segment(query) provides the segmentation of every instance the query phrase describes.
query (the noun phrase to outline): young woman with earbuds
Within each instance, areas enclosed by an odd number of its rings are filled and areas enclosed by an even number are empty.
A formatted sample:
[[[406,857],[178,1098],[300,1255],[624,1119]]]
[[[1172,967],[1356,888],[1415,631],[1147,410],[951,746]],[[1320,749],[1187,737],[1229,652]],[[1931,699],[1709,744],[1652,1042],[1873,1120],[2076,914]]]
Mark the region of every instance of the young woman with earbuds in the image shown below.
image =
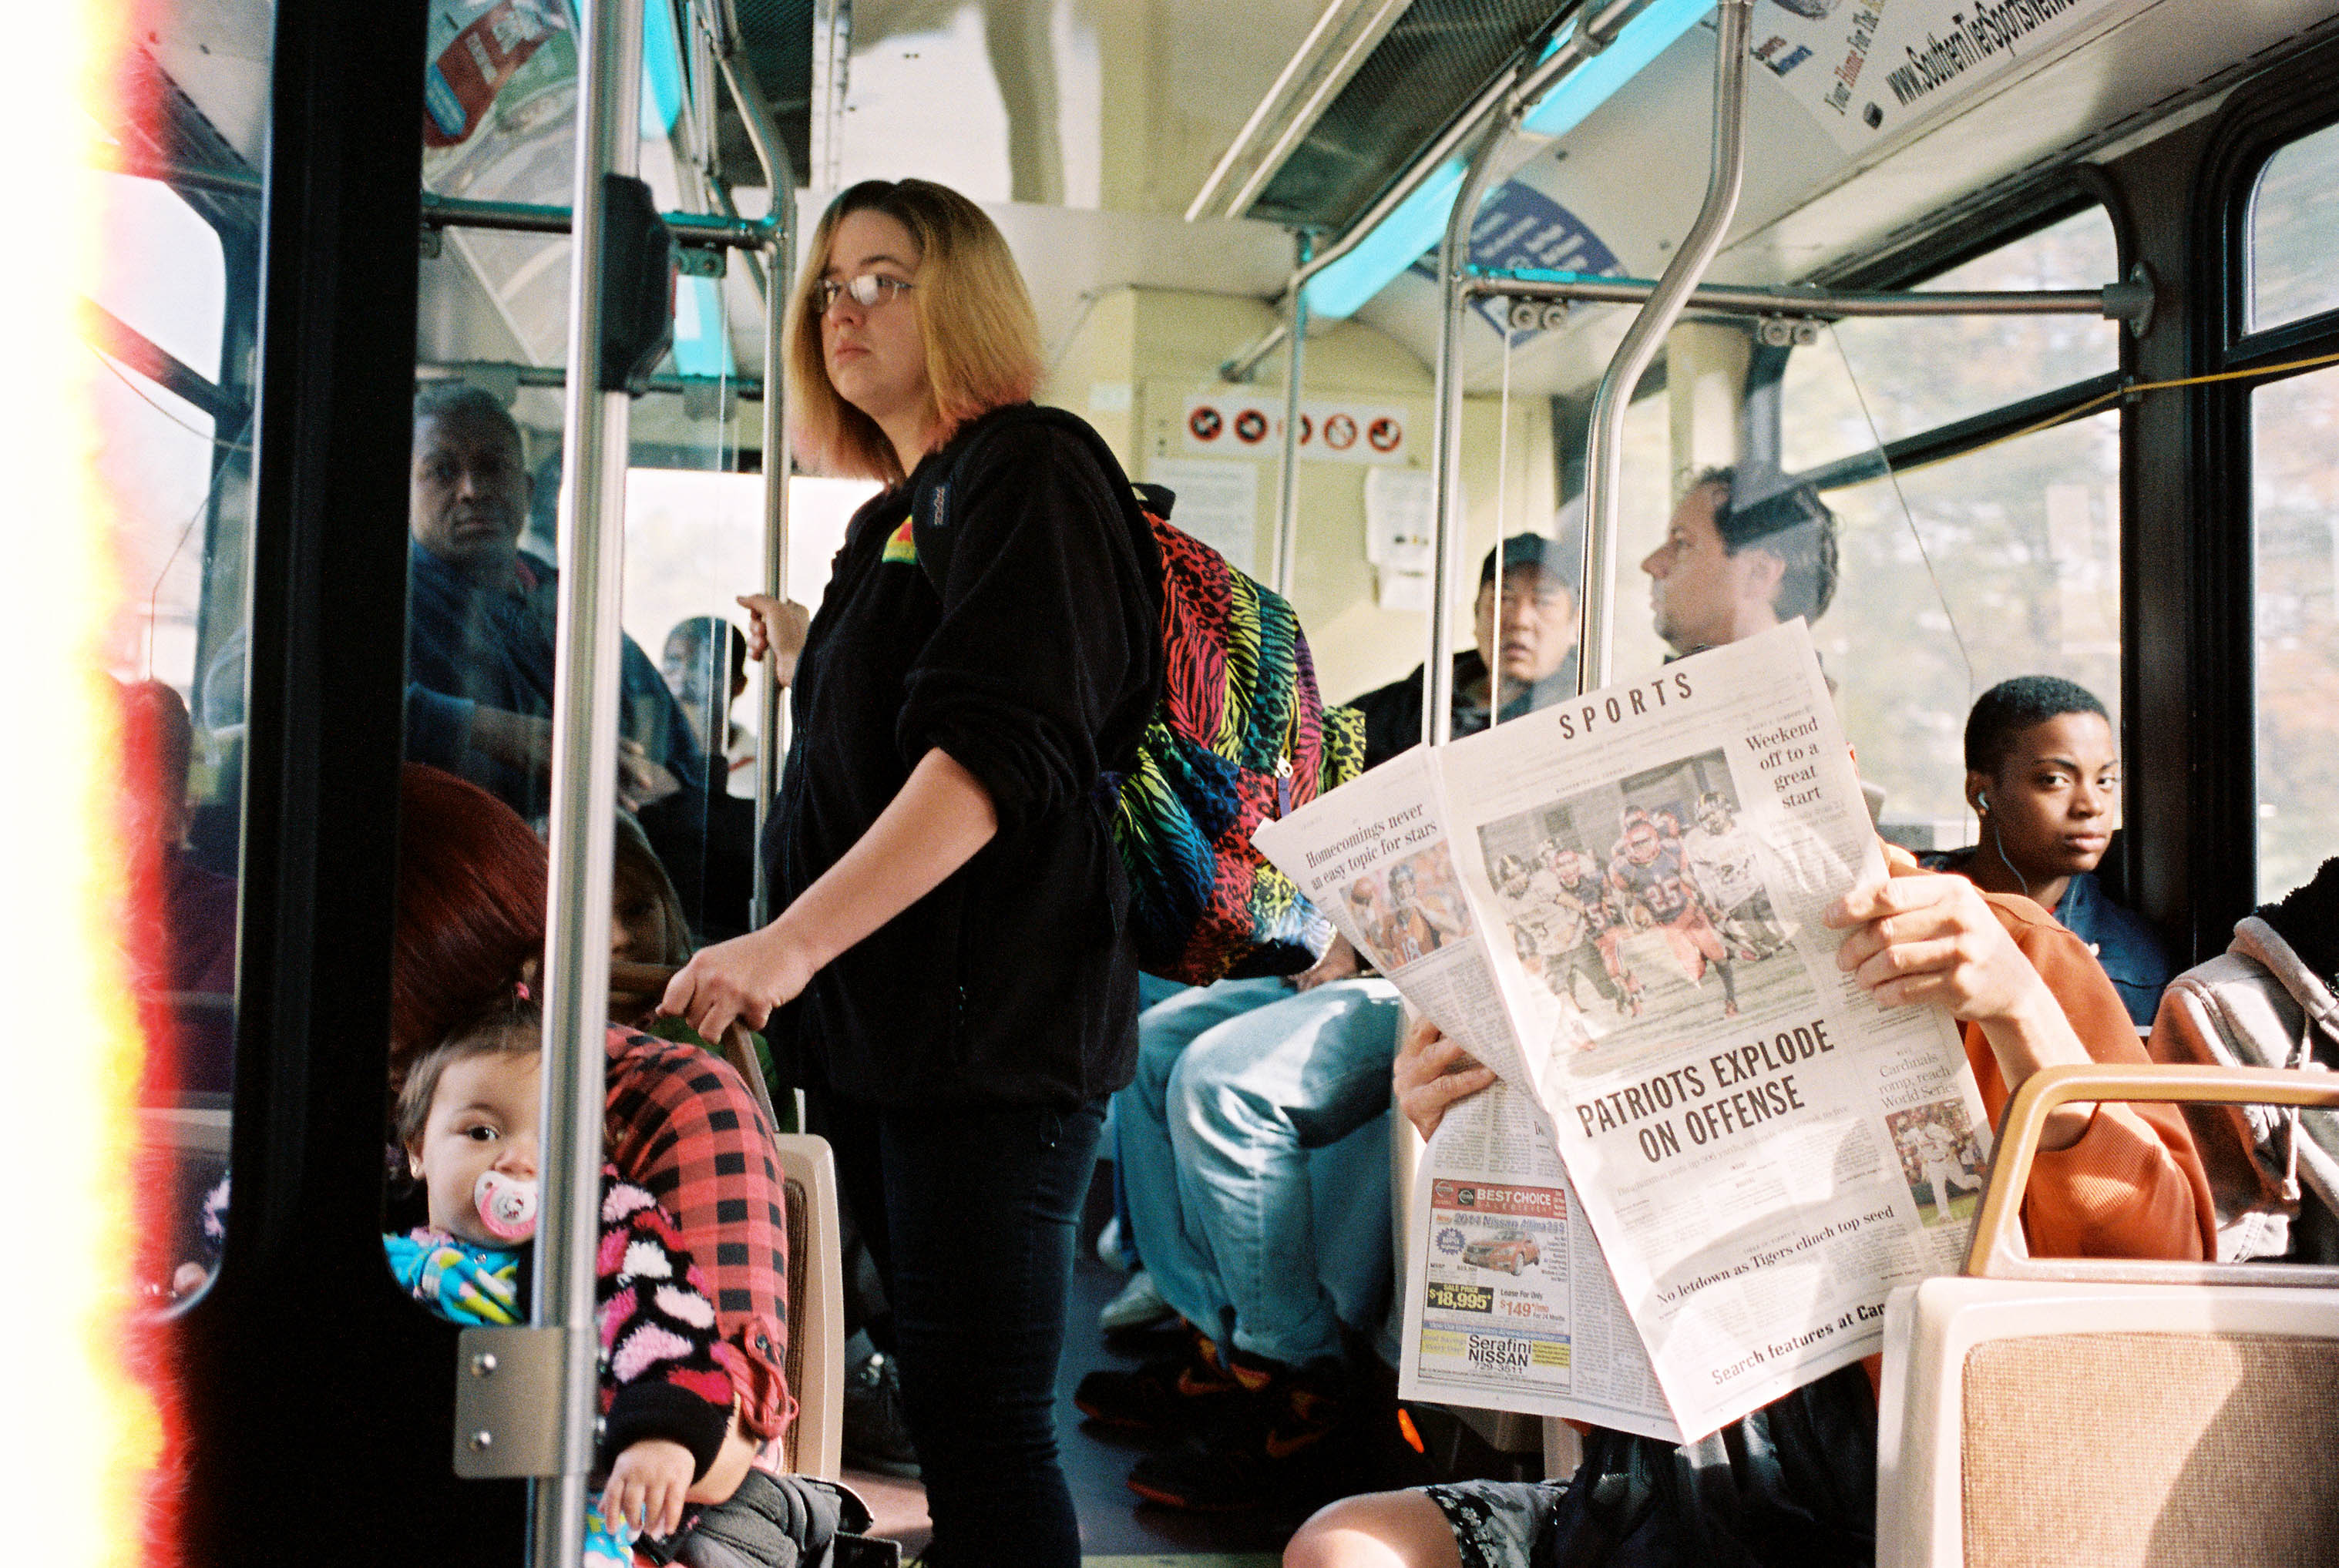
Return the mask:
[[[1980,822],[1974,847],[1925,859],[1929,867],[1961,873],[1986,891],[2027,895],[2091,946],[2137,1025],[2149,1027],[2172,970],[2164,949],[2146,921],[2105,894],[2093,873],[2106,852],[2117,814],[2121,768],[2117,738],[2103,704],[2084,687],[2055,676],[2026,676],[2002,682],[1977,699],[1965,728],[1966,797]]]

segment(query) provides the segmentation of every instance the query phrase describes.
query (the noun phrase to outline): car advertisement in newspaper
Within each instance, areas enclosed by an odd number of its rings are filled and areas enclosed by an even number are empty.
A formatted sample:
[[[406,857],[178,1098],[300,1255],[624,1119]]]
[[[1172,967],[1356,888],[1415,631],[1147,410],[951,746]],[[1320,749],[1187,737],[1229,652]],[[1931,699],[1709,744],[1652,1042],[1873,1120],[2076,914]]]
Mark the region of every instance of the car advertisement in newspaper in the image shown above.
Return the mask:
[[[1808,634],[1799,622],[1418,755],[1409,794],[1391,788],[1369,805],[1376,822],[1410,812],[1443,857],[1439,912],[1417,917],[1453,929],[1447,972],[1475,971],[1469,984],[1416,987],[1406,968],[1386,971],[1420,1010],[1543,1110],[1577,1198],[1566,1212],[1589,1223],[1679,1433],[1693,1439],[1880,1347],[1884,1297],[1893,1287],[1958,1267],[1986,1168],[1989,1127],[1954,1026],[1937,1008],[1880,1009],[1833,962],[1841,936],[1820,922],[1824,909],[1850,887],[1882,880],[1886,871]],[[1350,785],[1259,835],[1261,848],[1288,869],[1333,846],[1336,818]],[[1387,889],[1379,923],[1409,930],[1406,900]]]
[[[1492,1089],[1458,1105],[1444,1119],[1418,1164],[1411,1209],[1399,1396],[1541,1415],[1561,1415],[1676,1442],[1680,1435],[1561,1163],[1549,1121],[1531,1094],[1500,1080]]]

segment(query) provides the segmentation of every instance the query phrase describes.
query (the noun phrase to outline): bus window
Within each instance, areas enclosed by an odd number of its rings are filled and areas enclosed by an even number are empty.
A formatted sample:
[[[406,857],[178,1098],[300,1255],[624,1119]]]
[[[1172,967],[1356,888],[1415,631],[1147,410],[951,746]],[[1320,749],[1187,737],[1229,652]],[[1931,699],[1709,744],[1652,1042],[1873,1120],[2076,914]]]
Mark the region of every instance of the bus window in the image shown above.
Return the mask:
[[[2258,898],[2271,902],[2305,882],[2339,843],[2339,370],[2327,370],[2261,387],[2253,394],[2253,530]]]
[[[2054,674],[2087,686],[2117,719],[2120,694],[2118,416],[2107,412],[2041,429],[2040,398],[2082,401],[2091,380],[2118,369],[2118,324],[2080,316],[1847,320],[1789,358],[1782,379],[1779,440],[1786,468],[1816,481],[1841,519],[1840,592],[1814,636],[1841,687],[1839,700],[1866,780],[1885,791],[1882,822],[1889,835],[1920,850],[1965,844],[1971,831],[1963,799],[1962,725],[1973,697],[2000,680],[2022,674]],[[1920,291],[2097,288],[2117,275],[2116,237],[2103,210],[2091,207],[1933,277]],[[1895,650],[1888,677],[1875,661],[1882,649]]]
[[[1969,842],[1963,794],[1962,725],[1974,695],[2018,674],[2053,674],[2079,683],[2103,700],[2117,728],[2120,692],[2118,416],[2107,412],[1951,459],[1828,492],[1841,524],[1841,583],[1833,607],[1814,631],[1825,662],[1840,681],[1839,703],[1865,779],[1885,787],[1885,817],[1897,837],[1926,840],[1914,847],[1949,848]]]
[[[153,1197],[136,1268],[141,1288],[157,1304],[191,1296],[206,1279],[224,1236],[223,1190],[237,992],[244,535],[250,521],[250,391],[241,344],[249,332],[256,215],[243,198],[203,197],[200,207],[158,179],[102,173],[104,260],[83,304],[82,338],[104,372],[94,382],[97,478],[110,502],[111,549],[120,569],[120,597],[99,654],[120,705],[128,865],[120,880],[130,895],[124,942],[146,1052],[141,1084],[139,1187]],[[206,700],[232,685],[233,703]]]
[[[2321,202],[2339,179],[2339,126],[2332,126],[2281,148],[2265,165],[2251,198],[2247,228],[2248,245],[2246,330],[2258,331],[2339,307],[2339,275],[2334,272],[2334,231]]]
[[[106,198],[107,265],[92,290],[94,351],[109,372],[100,388],[101,480],[119,505],[117,548],[131,591],[106,650],[111,673],[125,680],[158,678],[192,699],[199,620],[203,597],[205,529],[215,488],[245,431],[219,429],[212,411],[154,377],[162,362],[145,363],[135,341],[119,340],[105,316],[206,382],[217,382],[227,280],[220,237],[176,193],[154,180],[101,174]]]
[[[1833,348],[1825,340],[1790,357],[1784,379],[1781,455],[1789,472],[1801,471],[1860,452],[1878,440],[1890,443],[2118,369],[2119,324],[2085,316],[1969,316],[1854,319],[1835,325]],[[2101,208],[2090,208],[1916,285],[1918,291],[2099,288],[2117,276],[2117,242],[2109,219]]]

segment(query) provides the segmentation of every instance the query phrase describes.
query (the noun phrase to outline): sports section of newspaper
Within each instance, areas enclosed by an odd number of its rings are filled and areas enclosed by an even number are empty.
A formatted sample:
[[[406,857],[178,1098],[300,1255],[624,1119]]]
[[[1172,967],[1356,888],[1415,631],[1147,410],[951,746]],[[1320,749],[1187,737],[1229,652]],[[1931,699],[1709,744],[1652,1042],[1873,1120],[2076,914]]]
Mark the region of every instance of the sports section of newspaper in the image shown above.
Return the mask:
[[[1841,935],[1820,922],[1835,898],[1887,874],[1807,632],[1799,622],[1437,749],[1417,748],[1258,833],[1258,843],[1420,1011],[1499,1076],[1497,1088],[1454,1109],[1426,1152],[1414,1197],[1402,1388],[1406,1395],[1566,1416],[1667,1438],[1696,1437],[1880,1347],[1884,1297],[1893,1287],[1959,1266],[1987,1161],[1988,1123],[1955,1028],[1936,1008],[1880,1009],[1834,963]]]

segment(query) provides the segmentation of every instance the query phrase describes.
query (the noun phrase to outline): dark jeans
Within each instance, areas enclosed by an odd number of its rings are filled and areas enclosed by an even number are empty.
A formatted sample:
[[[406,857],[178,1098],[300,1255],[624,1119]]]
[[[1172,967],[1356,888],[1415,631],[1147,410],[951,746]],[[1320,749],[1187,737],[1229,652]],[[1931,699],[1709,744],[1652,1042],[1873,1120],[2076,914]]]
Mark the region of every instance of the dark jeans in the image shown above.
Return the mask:
[[[1101,1130],[1102,1102],[1071,1110],[958,1104],[904,1109],[879,1108],[826,1098],[820,1119],[835,1151],[842,1188],[857,1211],[891,1302],[904,1408],[923,1472],[935,1534],[926,1560],[939,1568],[1079,1568],[1079,1527],[1057,1456],[1052,1404],[1078,1224]]]

